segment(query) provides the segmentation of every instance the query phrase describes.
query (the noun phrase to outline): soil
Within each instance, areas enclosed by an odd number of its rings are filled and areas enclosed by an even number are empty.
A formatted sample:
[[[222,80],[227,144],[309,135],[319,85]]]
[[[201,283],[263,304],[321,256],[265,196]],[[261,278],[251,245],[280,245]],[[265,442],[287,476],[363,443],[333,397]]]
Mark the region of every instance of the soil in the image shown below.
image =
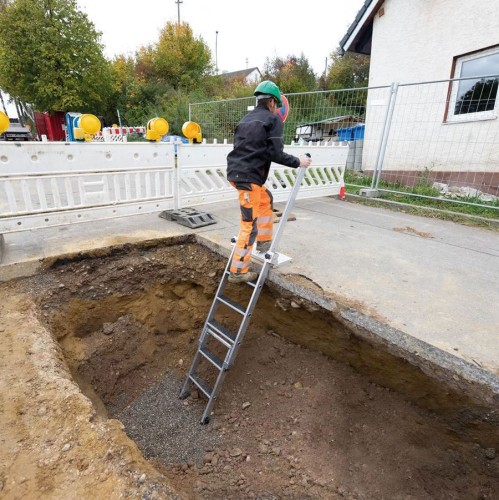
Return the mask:
[[[475,442],[433,412],[409,402],[402,394],[381,386],[346,363],[327,357],[315,332],[333,330],[348,346],[352,334],[320,310],[298,298],[279,296],[275,290],[265,289],[233,369],[229,371],[209,425],[199,424],[207,400],[194,389],[187,400],[177,398],[197,346],[197,340],[224,267],[223,259],[190,242],[152,249],[130,247],[119,253],[57,262],[37,277],[0,285],[0,498],[118,498],[301,499],[314,498],[386,499],[490,499],[499,497],[499,461],[496,434],[490,433],[490,442]],[[246,287],[238,285],[231,291],[242,301]]]

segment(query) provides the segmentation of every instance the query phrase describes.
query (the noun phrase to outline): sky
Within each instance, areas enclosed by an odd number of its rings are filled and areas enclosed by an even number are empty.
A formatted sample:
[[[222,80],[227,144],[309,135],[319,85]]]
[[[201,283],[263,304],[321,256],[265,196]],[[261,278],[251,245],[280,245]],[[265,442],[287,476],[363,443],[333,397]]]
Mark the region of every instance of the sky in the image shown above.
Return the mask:
[[[257,66],[262,72],[266,58],[305,55],[317,75],[324,73],[326,59],[339,44],[365,0],[308,0],[304,1],[280,0],[182,0],[179,6],[175,0],[127,0],[113,1],[91,0],[77,0],[78,4],[102,34],[102,41],[105,47],[105,56],[110,57],[120,54],[133,54],[140,46],[150,44],[158,40],[160,30],[168,21],[177,22],[180,8],[180,21],[189,23],[196,37],[201,36],[210,49],[220,71],[234,71]]]
[[[228,72],[257,67],[263,72],[266,59],[285,58],[289,55],[305,56],[317,76],[323,74],[331,53],[336,49],[365,0],[308,0],[304,1],[280,0],[183,0],[178,5],[176,0],[121,0],[117,1],[89,0],[77,0],[80,9],[86,13],[102,36],[105,56],[109,58],[121,54],[133,55],[139,47],[157,42],[160,31],[168,21],[177,22],[180,9],[180,21],[189,23],[196,37],[201,37],[211,50],[214,64],[218,66],[220,72]],[[7,105],[9,116],[17,117],[13,105]]]

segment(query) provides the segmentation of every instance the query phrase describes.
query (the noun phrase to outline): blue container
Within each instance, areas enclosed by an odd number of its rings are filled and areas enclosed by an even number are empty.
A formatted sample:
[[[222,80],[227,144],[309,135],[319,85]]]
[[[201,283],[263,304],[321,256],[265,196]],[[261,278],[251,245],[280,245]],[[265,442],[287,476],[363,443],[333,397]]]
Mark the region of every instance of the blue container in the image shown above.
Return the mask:
[[[365,125],[363,124],[359,124],[352,127],[351,126],[352,134],[352,139],[355,140],[359,140],[364,139]]]
[[[353,140],[352,137],[352,127],[345,127],[347,128],[338,129],[338,140],[341,141],[349,141]]]
[[[350,141],[364,139],[365,124],[358,124],[351,127],[341,128],[343,129],[338,129],[338,141]]]

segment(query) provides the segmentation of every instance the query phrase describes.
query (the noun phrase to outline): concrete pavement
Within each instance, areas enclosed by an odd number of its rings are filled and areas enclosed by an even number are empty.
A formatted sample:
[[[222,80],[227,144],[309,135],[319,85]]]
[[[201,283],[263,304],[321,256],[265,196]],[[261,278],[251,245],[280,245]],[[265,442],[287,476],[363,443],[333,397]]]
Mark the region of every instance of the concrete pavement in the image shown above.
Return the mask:
[[[344,307],[342,315],[347,319],[396,344],[404,345],[406,350],[417,356],[427,356],[430,361],[458,371],[459,375],[487,383],[499,397],[499,232],[377,208],[325,198],[298,201],[293,210],[297,220],[288,222],[279,250],[293,257],[293,262],[271,273],[271,279],[284,280],[287,274],[304,275]],[[230,246],[230,238],[237,233],[239,211],[235,200],[196,208],[214,216],[218,223],[194,230],[158,217],[158,213],[15,233],[5,235],[3,261],[0,267],[0,281],[35,273],[44,258],[113,245],[196,233],[201,242],[228,253]]]

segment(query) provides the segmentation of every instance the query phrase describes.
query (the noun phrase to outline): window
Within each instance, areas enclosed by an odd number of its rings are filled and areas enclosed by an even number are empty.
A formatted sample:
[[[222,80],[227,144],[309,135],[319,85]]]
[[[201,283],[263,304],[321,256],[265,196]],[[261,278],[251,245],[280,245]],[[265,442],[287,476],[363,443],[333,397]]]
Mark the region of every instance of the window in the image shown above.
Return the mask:
[[[451,94],[448,112],[447,121],[455,122],[479,120],[496,118],[499,105],[498,91],[499,73],[499,47],[498,47],[455,58],[455,78],[460,80],[451,83]]]

